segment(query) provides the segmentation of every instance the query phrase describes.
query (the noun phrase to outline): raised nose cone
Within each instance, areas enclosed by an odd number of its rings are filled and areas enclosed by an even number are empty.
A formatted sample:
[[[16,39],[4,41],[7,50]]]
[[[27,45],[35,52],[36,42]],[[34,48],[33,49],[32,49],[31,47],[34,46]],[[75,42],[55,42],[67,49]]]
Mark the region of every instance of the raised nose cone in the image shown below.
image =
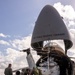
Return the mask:
[[[61,17],[57,11],[53,6],[47,5],[42,9],[42,11],[40,13],[36,22],[35,25],[32,36],[31,45],[32,47],[36,49],[42,47],[43,45],[43,41],[50,40],[64,40],[66,49],[69,49],[72,45],[72,44],[69,33],[66,26],[63,21]]]

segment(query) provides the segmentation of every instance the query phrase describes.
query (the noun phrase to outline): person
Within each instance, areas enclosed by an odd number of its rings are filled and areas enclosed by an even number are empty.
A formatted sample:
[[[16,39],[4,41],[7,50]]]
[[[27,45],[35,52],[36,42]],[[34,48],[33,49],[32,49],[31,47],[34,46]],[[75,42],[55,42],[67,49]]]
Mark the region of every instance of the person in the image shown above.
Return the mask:
[[[25,70],[27,71],[24,72],[24,75],[31,75],[31,72],[29,68]]]
[[[20,75],[20,71],[18,71],[20,70],[16,71],[16,75]]]
[[[13,75],[11,66],[13,65],[11,64],[9,64],[7,68],[5,68],[4,74],[7,75]]]
[[[41,70],[37,68],[33,67],[33,69],[31,73],[31,75],[42,75]]]
[[[25,69],[22,69],[22,71],[20,75],[24,75]]]

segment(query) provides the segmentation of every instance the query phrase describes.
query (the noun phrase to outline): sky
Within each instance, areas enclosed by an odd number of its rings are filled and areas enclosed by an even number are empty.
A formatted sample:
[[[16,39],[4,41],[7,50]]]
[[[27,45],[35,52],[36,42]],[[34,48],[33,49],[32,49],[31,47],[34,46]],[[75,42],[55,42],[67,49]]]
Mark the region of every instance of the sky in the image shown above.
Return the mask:
[[[31,35],[32,35],[35,24],[36,21],[40,12],[45,5],[52,5],[59,13],[64,19],[64,23],[65,23],[70,33],[73,43],[73,47],[69,50],[68,54],[74,57],[75,55],[75,50],[74,52],[75,48],[75,3],[74,5],[75,1],[73,0],[29,0],[31,1],[27,0],[0,0],[0,74],[3,75],[5,74],[3,73],[5,68],[7,67],[9,63],[12,63],[12,66],[13,70],[16,69],[20,68],[25,67],[29,64],[27,64],[26,55],[27,57],[26,53],[24,53],[20,52],[20,50],[28,48],[31,48]],[[37,56],[35,51],[31,51],[32,55],[33,53],[33,58],[35,59],[35,63],[38,60],[39,56]]]

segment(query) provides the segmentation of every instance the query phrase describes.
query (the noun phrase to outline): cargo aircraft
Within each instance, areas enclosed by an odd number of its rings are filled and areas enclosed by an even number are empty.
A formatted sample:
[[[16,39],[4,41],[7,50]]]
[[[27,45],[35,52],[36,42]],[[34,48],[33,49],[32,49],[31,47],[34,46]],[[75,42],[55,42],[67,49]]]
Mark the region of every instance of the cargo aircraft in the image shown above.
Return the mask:
[[[35,63],[31,53],[31,49],[29,48],[25,50],[21,50],[24,52],[27,52],[27,59],[29,66],[30,69],[33,69],[33,67],[37,68],[36,67],[40,69],[42,73],[42,75],[75,75],[74,72],[74,64],[75,64],[67,54],[67,51],[72,47],[73,43],[72,43],[70,35],[68,30],[65,24],[57,10],[52,6],[50,5],[46,5],[41,11],[39,15],[35,24],[35,25],[32,36],[31,42],[31,46],[33,49],[34,50],[35,50],[40,57],[38,61]],[[64,48],[65,46],[64,50],[55,42],[54,41],[54,40],[58,40],[56,41],[62,40],[64,44]]]

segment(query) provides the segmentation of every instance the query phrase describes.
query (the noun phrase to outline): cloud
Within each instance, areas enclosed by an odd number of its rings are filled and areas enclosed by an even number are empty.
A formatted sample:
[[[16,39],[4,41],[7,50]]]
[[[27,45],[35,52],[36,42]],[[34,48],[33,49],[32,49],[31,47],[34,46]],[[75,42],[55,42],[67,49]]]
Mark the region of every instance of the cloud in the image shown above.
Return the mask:
[[[75,29],[70,29],[70,34],[72,38],[73,45],[72,49],[74,50],[75,48]],[[75,52],[75,51],[74,51],[74,52]]]
[[[28,66],[27,59],[26,58],[27,54],[19,51],[21,49],[25,49],[30,47],[31,38],[31,34],[30,36],[24,37],[21,39],[10,40],[12,41],[10,42],[13,47],[12,49],[11,47],[6,49],[6,55],[3,55],[0,51],[0,59],[1,57],[0,61],[1,65],[0,63],[0,70],[1,68],[0,72],[3,73],[3,72],[5,68],[6,67],[7,67],[9,63],[13,63],[12,64],[13,71],[14,70],[21,68],[26,67]],[[33,57],[35,60],[35,62],[38,60],[39,56],[37,56],[36,52],[32,50],[31,51],[31,52],[33,56]],[[18,65],[19,65],[19,66],[18,67]],[[3,75],[4,74],[2,74],[2,75]]]
[[[9,63],[12,63],[13,67],[12,65],[13,70],[17,69],[28,66],[27,60],[26,59],[26,55],[28,54],[18,51],[24,49],[31,47],[30,46],[31,38],[31,34],[30,36],[24,37],[23,37],[20,39],[16,39],[9,41],[9,43],[5,41],[1,40],[1,44],[9,45],[10,42],[10,48],[7,48],[6,51],[6,55],[3,55],[0,51],[0,61],[1,65],[0,63],[0,70],[1,68],[0,72],[4,73],[3,72],[4,68],[8,66]],[[19,65],[19,66],[18,67],[18,65]],[[3,75],[3,74],[2,73],[2,75]]]
[[[27,65],[26,58],[26,53],[23,53],[14,49],[10,48],[8,48],[7,51],[7,57],[6,55],[7,61],[8,61],[12,63],[13,65],[13,69],[24,67]],[[19,66],[18,67],[18,65],[19,65]]]
[[[20,39],[16,39],[12,41],[10,41],[11,45],[15,48],[19,49],[20,50],[32,47],[30,46],[31,42],[31,34],[30,36],[24,37]]]
[[[0,44],[5,45],[10,45],[7,41],[1,40],[0,39]]]
[[[0,37],[5,37],[3,38],[9,37],[11,36],[7,35],[6,35],[2,33],[0,33]]]
[[[62,17],[63,15],[64,19],[65,17],[69,19],[70,20],[74,20],[75,18],[75,11],[71,5],[64,5],[66,6],[62,5],[59,1],[58,3],[55,3],[54,6],[58,11]]]
[[[0,59],[0,69],[2,69],[2,70],[0,70],[0,71],[4,70],[6,66],[7,67],[10,62],[12,64],[12,67],[14,71],[15,69],[19,69],[19,68],[26,67],[28,64],[27,64],[27,60],[26,60],[26,53],[22,53],[23,52],[17,51],[17,50],[11,48],[8,48],[6,49],[7,53],[6,56],[3,55],[0,55],[0,57],[1,59]],[[2,75],[4,75],[2,74]],[[19,66],[18,66],[19,65]],[[2,72],[3,73],[3,72]]]

